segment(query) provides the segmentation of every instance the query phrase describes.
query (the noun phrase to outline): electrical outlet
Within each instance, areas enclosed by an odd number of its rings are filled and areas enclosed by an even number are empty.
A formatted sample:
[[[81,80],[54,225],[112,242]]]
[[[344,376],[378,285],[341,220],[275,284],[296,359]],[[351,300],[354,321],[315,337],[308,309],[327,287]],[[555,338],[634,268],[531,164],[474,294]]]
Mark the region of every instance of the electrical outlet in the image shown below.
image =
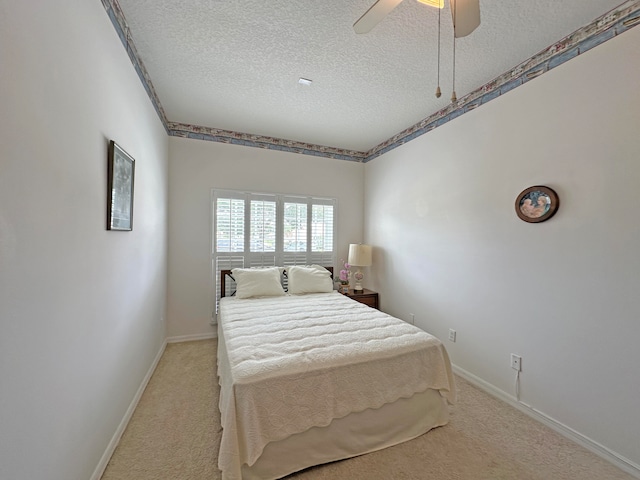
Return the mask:
[[[413,325],[415,325],[415,315],[412,313],[410,313],[411,323]]]
[[[521,361],[522,363],[522,359],[519,355],[511,354],[511,367],[515,370],[520,371],[522,370],[522,366]]]
[[[449,341],[454,342],[455,344],[456,340],[456,330],[450,329],[449,330]]]

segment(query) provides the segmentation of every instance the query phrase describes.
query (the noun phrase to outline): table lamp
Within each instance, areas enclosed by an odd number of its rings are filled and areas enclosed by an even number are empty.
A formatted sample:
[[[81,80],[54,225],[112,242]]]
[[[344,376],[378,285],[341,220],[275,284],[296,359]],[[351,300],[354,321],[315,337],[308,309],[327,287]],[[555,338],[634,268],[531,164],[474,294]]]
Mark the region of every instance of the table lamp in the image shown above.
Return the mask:
[[[348,263],[353,266],[358,267],[367,267],[372,265],[372,248],[370,245],[358,244],[350,244],[349,247]],[[355,281],[354,291],[363,291],[362,282],[364,275],[359,268],[354,275]]]

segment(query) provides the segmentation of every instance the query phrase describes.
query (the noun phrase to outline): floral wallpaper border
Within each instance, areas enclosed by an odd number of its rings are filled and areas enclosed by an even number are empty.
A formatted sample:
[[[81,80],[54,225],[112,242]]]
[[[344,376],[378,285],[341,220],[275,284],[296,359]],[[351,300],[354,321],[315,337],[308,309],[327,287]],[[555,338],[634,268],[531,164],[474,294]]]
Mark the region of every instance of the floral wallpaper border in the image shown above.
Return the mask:
[[[170,134],[168,127],[168,119],[153,85],[150,77],[138,53],[132,38],[130,30],[120,6],[117,0],[101,0],[104,7],[135,69],[156,111],[168,134]]]
[[[104,7],[124,47],[168,134],[172,136],[261,148],[336,159],[366,163],[492,100],[624,32],[640,24],[640,0],[630,0],[559,41],[450,105],[397,134],[366,152],[344,149],[301,142],[169,121],[133,41],[131,32],[117,0],[101,0]]]
[[[358,151],[318,145],[271,137],[262,136],[188,124],[168,122],[169,135],[173,136],[189,138],[254,147],[295,153],[351,161],[364,162],[368,153]]]

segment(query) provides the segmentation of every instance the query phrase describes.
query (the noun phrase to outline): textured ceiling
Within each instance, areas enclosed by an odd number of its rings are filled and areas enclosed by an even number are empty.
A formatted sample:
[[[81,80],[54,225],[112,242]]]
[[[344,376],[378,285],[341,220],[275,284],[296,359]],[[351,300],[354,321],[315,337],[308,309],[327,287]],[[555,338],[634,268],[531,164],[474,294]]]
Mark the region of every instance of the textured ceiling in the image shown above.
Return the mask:
[[[118,0],[130,29],[131,36],[169,121],[360,151],[367,151],[450,104],[452,85],[452,25],[448,2],[441,14],[442,33],[440,79],[443,96],[436,100],[438,43],[438,10],[411,0],[405,0],[368,34],[356,35],[351,26],[375,0]],[[456,92],[459,99],[619,5],[621,0],[480,0],[481,25],[474,33],[456,41]],[[310,87],[297,84],[300,77],[314,80]]]

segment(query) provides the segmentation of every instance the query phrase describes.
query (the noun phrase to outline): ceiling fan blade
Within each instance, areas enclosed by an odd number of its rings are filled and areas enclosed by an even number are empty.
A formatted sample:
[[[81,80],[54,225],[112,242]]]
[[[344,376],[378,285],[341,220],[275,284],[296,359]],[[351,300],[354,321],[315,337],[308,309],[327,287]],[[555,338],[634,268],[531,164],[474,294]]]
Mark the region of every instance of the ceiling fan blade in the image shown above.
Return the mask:
[[[451,9],[453,20],[455,37],[458,38],[466,36],[473,32],[480,24],[480,9],[479,0],[450,0]]]
[[[367,33],[381,21],[383,20],[385,16],[395,8],[403,0],[378,0],[354,23],[353,27],[356,33],[360,34]]]

